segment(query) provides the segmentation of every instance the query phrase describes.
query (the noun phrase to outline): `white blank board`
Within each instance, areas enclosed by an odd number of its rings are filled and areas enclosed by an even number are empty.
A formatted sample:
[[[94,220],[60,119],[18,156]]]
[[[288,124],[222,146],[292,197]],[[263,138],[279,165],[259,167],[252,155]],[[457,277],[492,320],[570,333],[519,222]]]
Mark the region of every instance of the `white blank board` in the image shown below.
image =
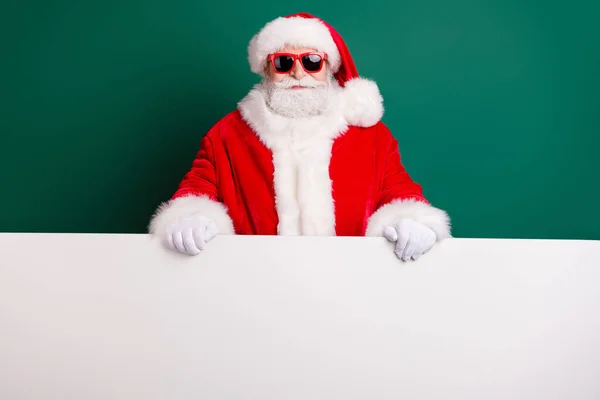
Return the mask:
[[[199,257],[188,257],[167,251],[147,235],[0,234],[0,399],[152,400],[156,399],[259,400],[358,399],[487,399],[600,399],[600,241],[493,240],[453,239],[443,242],[417,262],[403,263],[394,256],[391,244],[381,238],[217,237]]]

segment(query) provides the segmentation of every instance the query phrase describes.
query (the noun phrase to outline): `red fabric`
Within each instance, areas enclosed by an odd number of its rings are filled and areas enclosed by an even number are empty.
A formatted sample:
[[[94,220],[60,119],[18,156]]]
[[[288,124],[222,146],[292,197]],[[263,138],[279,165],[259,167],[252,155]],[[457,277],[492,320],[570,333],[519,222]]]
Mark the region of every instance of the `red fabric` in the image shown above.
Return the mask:
[[[278,222],[273,183],[274,170],[271,153],[242,119],[239,111],[234,111],[217,123],[202,139],[199,150],[190,170],[186,174],[172,198],[191,194],[208,196],[212,199],[223,203],[228,209],[237,234],[258,235],[276,235]],[[381,122],[370,128],[350,127],[348,131],[334,142],[330,164],[330,170],[336,222],[336,236],[364,236],[369,218],[378,208],[396,199],[414,198],[426,202],[420,185],[413,181],[402,165],[397,143],[386,126]]]
[[[359,76],[357,68],[352,58],[348,48],[340,34],[327,22],[308,13],[303,12],[301,13],[293,14],[286,17],[286,18],[295,17],[300,17],[310,19],[316,19],[325,25],[328,29],[341,57],[341,66],[334,76],[341,87],[344,87],[346,82]]]

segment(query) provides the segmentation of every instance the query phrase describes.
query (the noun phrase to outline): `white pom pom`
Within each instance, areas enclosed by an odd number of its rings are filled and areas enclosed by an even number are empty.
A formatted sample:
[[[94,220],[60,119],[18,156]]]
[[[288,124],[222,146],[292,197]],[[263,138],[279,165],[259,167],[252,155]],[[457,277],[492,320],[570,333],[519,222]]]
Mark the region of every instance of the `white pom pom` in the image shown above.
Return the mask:
[[[381,119],[384,113],[383,100],[377,84],[373,81],[363,78],[356,78],[346,82],[344,89],[343,87],[342,99],[344,106],[344,116],[349,124],[361,127],[369,127],[378,123]]]

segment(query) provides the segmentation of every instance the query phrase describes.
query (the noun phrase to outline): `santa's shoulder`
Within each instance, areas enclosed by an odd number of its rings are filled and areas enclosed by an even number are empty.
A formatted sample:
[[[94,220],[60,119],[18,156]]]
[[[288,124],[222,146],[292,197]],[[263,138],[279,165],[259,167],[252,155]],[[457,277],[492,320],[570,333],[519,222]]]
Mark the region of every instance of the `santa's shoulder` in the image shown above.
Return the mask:
[[[234,137],[239,138],[239,137],[250,133],[248,125],[244,120],[239,110],[233,110],[222,117],[215,123],[213,125],[206,134],[206,137],[213,141],[226,141]]]
[[[385,123],[380,121],[374,125],[369,127],[349,126],[347,131],[337,139],[336,147],[343,147],[356,149],[357,152],[374,152],[377,154],[387,154],[391,152],[399,151],[399,142]]]
[[[370,126],[364,127],[353,125],[349,125],[347,131],[344,136],[348,136],[355,137],[359,138],[363,140],[372,140],[380,142],[391,142],[396,141],[389,127],[382,121],[379,121],[374,124]]]

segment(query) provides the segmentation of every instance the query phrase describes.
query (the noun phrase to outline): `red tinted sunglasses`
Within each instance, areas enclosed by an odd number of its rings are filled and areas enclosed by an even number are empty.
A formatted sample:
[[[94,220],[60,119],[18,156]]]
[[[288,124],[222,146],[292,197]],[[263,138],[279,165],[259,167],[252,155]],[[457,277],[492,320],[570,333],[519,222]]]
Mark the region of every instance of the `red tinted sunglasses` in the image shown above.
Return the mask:
[[[309,53],[296,54],[290,53],[274,53],[269,55],[269,59],[275,72],[281,74],[289,73],[295,65],[296,60],[300,60],[303,68],[307,73],[316,73],[322,70],[324,62],[327,58],[326,54],[322,53],[309,52]]]

